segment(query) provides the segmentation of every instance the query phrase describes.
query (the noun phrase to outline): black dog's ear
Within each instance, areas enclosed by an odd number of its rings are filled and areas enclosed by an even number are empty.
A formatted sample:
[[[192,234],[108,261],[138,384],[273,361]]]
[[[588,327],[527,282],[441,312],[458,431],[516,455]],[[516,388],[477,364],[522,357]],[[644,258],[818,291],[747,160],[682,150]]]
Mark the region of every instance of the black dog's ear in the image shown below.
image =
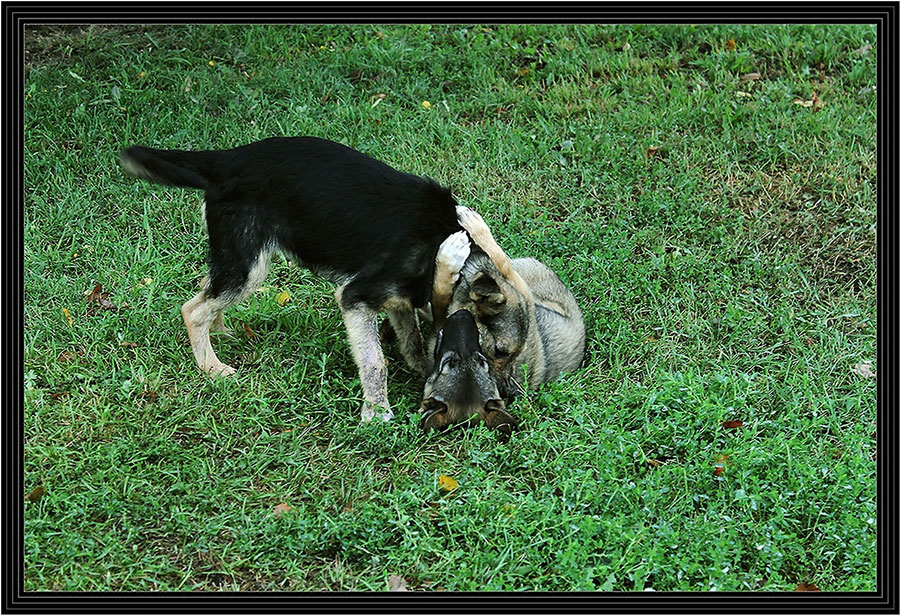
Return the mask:
[[[479,316],[497,314],[506,302],[506,297],[502,292],[499,285],[495,279],[485,272],[478,272],[470,286],[469,297],[475,303]]]
[[[425,414],[420,423],[420,427],[425,431],[433,430],[442,431],[448,427],[449,423],[447,413],[448,407],[443,403],[438,401],[433,398],[426,398],[422,403],[420,411]]]
[[[495,429],[499,432],[501,438],[505,440],[509,438],[513,430],[517,429],[519,424],[518,420],[506,411],[506,404],[501,400],[489,400],[484,407],[485,412],[484,421],[488,428]]]

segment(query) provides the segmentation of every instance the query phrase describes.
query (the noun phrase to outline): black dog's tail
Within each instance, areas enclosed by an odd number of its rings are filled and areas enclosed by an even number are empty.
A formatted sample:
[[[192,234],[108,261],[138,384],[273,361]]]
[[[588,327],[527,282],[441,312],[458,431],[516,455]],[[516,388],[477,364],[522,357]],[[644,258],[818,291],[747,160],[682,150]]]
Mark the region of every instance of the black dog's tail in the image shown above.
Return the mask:
[[[161,150],[139,146],[135,146],[121,150],[119,159],[126,172],[135,177],[166,185],[206,189],[212,181],[216,166],[216,151],[206,151]]]

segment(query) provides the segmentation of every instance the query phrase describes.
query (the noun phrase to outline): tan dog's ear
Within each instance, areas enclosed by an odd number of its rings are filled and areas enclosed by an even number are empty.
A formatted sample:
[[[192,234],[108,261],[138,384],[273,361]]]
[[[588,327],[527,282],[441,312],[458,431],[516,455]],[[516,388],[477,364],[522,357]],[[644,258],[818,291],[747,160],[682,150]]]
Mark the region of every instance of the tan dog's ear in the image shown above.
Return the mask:
[[[483,316],[493,315],[499,312],[502,307],[506,302],[506,297],[501,291],[500,287],[495,279],[485,272],[479,272],[475,277],[471,285],[469,293],[469,299],[476,303],[476,308],[478,315]]]

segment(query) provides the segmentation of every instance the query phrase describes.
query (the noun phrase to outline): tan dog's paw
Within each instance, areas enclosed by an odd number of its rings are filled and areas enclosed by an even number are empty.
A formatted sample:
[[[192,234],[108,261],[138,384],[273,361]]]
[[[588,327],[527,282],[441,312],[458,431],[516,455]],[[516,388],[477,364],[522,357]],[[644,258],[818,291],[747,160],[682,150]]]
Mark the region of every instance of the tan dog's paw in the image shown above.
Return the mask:
[[[458,222],[470,235],[475,243],[480,245],[484,242],[493,240],[490,230],[481,215],[474,210],[463,206],[457,206],[456,210]]]
[[[459,275],[462,268],[471,251],[469,238],[466,231],[460,231],[449,236],[440,246],[437,256],[437,263],[439,268],[445,269],[454,284],[459,278]]]

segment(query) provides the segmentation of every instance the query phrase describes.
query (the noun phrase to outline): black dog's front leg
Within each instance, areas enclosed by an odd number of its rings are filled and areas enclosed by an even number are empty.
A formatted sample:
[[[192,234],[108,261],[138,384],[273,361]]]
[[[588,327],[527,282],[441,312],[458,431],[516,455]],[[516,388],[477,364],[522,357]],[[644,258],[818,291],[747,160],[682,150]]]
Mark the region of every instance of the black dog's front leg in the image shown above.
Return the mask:
[[[358,369],[363,391],[364,402],[362,407],[361,416],[363,422],[371,421],[376,415],[387,422],[393,418],[387,396],[387,384],[386,363],[381,346],[376,323],[377,312],[363,303],[356,303],[345,306],[342,300],[344,285],[336,290],[335,294],[347,330],[349,343]]]

